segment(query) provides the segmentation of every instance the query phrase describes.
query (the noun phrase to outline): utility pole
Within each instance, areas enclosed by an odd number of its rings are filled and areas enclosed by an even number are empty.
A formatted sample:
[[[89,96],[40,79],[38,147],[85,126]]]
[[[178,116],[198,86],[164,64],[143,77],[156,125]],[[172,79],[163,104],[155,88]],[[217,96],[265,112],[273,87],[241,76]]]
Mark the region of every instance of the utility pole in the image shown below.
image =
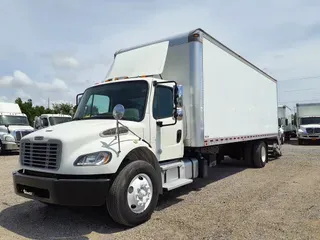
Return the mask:
[[[50,109],[50,100],[48,96],[48,109]]]

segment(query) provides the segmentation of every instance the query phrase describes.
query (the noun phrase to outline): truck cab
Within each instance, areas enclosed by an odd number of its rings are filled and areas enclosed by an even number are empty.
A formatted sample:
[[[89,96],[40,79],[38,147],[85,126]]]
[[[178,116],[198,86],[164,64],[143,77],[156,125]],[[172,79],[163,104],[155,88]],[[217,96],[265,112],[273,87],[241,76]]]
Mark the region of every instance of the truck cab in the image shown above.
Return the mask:
[[[52,126],[63,123],[68,122],[72,120],[72,118],[70,115],[56,114],[43,114],[39,117],[40,116],[35,117],[34,124],[34,128],[38,130],[39,129],[40,129]]]
[[[298,124],[297,132],[298,142],[300,145],[307,141],[316,141],[320,140],[320,103],[307,103],[305,104],[297,104],[297,126]]]
[[[35,130],[30,125],[26,114],[22,113],[18,105],[13,103],[0,103],[0,154],[2,154],[6,151],[14,151],[19,150],[20,140],[25,136],[29,134]]]

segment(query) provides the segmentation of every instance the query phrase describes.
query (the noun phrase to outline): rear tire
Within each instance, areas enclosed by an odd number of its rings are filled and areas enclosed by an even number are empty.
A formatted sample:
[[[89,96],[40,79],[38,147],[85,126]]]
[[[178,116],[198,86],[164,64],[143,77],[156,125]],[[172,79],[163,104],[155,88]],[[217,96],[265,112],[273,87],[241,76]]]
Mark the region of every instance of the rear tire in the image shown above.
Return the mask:
[[[158,180],[156,172],[152,165],[145,161],[139,160],[130,163],[123,168],[116,177],[110,188],[107,200],[107,209],[112,219],[119,224],[132,227],[145,222],[149,220],[157,204],[159,195],[159,184],[162,184]]]
[[[253,160],[253,164],[255,168],[263,168],[266,164],[268,160],[268,152],[266,143],[262,141],[259,141],[255,143],[253,147],[253,155],[252,153]]]
[[[251,167],[253,166],[252,151],[252,147],[253,143],[251,142],[247,142],[246,144],[245,142],[244,153],[244,160],[247,166]]]

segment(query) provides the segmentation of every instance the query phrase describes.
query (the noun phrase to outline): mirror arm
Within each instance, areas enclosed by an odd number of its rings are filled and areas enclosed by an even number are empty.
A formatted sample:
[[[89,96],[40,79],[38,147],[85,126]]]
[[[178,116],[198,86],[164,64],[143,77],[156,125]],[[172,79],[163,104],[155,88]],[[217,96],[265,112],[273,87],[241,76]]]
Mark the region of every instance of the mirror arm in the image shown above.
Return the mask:
[[[116,126],[117,131],[118,145],[118,155],[121,151],[120,146],[120,140],[119,125],[119,121],[120,120],[116,119],[117,127]]]
[[[144,142],[151,148],[152,148],[151,144],[149,143],[144,139],[139,136],[131,130],[126,126],[122,124],[122,123],[118,121],[119,124],[125,128],[131,133],[140,139],[139,140],[139,141],[143,141]]]
[[[10,135],[9,125],[10,124],[5,124],[6,129],[7,127],[7,131]]]

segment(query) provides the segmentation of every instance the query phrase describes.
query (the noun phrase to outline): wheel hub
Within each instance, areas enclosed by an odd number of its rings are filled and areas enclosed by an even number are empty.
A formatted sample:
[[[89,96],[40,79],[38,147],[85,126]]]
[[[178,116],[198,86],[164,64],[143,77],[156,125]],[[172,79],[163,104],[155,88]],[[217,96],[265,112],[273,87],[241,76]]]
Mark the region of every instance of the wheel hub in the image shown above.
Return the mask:
[[[267,155],[265,146],[262,146],[261,149],[261,158],[262,162],[266,162],[266,157]]]
[[[145,174],[138,174],[138,175],[134,177],[129,185],[127,193],[127,197],[129,208],[135,213],[140,213],[144,211],[149,205],[151,201],[152,197],[152,193],[153,191],[151,179]]]

